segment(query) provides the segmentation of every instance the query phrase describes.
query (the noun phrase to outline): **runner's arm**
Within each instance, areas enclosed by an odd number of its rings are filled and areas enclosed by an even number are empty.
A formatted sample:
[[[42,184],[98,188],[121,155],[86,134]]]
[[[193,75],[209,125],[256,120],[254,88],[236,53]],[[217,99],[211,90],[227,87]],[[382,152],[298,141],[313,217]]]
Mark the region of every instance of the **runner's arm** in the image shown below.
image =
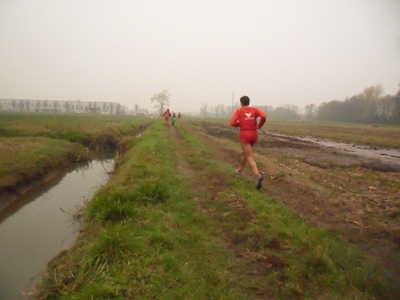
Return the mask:
[[[230,121],[230,125],[234,127],[238,127],[240,126],[239,119],[239,110],[236,110],[232,116],[232,117]]]
[[[260,120],[257,127],[259,129],[261,129],[265,122],[266,122],[267,114],[263,111],[259,109],[258,108],[256,112],[258,117],[260,117]]]

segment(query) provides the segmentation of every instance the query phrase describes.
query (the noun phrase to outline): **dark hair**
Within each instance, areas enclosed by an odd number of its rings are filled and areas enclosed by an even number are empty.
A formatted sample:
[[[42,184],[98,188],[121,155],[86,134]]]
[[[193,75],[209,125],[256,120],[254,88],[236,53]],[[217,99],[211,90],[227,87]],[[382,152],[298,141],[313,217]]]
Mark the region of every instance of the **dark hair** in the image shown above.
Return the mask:
[[[248,105],[250,104],[250,100],[248,96],[243,96],[240,98],[240,102],[244,105]]]

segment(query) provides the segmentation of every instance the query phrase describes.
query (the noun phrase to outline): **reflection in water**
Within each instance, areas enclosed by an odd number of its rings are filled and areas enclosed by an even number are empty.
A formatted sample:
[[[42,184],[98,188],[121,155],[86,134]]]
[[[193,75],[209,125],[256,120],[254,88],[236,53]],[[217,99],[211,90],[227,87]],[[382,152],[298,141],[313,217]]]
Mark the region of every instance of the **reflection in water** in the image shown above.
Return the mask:
[[[108,173],[114,169],[114,159],[106,159],[102,160],[95,160],[91,162],[77,167],[62,178],[56,178],[49,183],[31,192],[9,206],[0,214],[0,299],[14,300],[25,299],[22,293],[32,289],[46,270],[47,263],[59,252],[70,247],[78,235],[79,225],[73,217],[78,208],[93,196],[95,190],[108,180]]]

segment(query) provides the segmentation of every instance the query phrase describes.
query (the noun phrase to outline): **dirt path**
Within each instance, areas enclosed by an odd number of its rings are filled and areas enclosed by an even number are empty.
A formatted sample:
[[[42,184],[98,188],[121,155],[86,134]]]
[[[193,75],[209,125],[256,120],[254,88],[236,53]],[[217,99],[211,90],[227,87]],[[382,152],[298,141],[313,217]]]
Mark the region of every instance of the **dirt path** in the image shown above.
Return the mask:
[[[264,193],[282,202],[306,221],[315,226],[320,226],[336,233],[344,240],[357,246],[367,253],[372,259],[381,264],[395,276],[400,284],[400,172],[384,172],[360,165],[350,166],[346,162],[347,157],[336,152],[330,152],[315,145],[294,141],[285,141],[266,135],[260,135],[259,142],[255,148],[255,157],[259,164],[261,170],[265,172],[265,184]],[[203,139],[216,155],[231,165],[236,166],[240,149],[227,148],[222,141],[226,140],[237,141],[237,131],[224,128],[219,128],[209,123],[203,123],[203,129],[209,134],[219,139]]]
[[[219,192],[224,189],[229,189],[229,183],[225,180],[223,176],[211,176],[208,181],[199,180],[198,173],[198,168],[191,165],[189,161],[194,151],[185,143],[184,139],[178,129],[171,128],[171,139],[179,150],[176,154],[178,164],[177,169],[181,175],[192,188],[198,210],[209,216],[220,230],[220,235],[218,241],[230,254],[232,260],[235,261],[230,271],[232,280],[236,287],[243,288],[243,291],[249,290],[247,284],[256,280],[264,283],[268,281],[268,276],[271,271],[282,270],[287,266],[279,258],[273,257],[266,257],[260,253],[261,248],[254,246],[249,248],[249,243],[255,245],[253,240],[238,240],[232,233],[232,228],[225,225],[231,223],[230,219],[240,220],[244,224],[250,224],[255,221],[255,213],[250,209],[245,201],[236,195],[232,199],[229,203],[221,205],[219,201]],[[275,293],[265,284],[259,284],[254,288],[254,294],[248,296],[253,299],[277,299]],[[214,145],[211,149],[214,156],[221,158],[225,155],[224,149]],[[277,241],[272,247],[279,248],[280,244]],[[208,140],[207,147],[212,145]],[[196,134],[192,129],[191,134]]]

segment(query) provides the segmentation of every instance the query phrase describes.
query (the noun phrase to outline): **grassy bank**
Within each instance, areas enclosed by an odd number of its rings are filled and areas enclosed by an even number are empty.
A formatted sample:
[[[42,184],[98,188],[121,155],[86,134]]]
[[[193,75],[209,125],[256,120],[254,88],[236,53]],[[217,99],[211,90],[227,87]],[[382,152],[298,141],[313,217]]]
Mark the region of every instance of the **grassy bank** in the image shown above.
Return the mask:
[[[126,151],[134,136],[150,124],[153,120],[144,118],[134,118],[127,116],[69,115],[41,114],[14,114],[0,113],[0,193],[4,199],[6,194],[14,193],[25,185],[29,184],[56,170],[78,161],[85,161],[89,159],[90,153],[88,149],[116,150],[120,152]]]
[[[75,143],[79,143],[89,148],[117,148],[124,137],[133,135],[149,125],[154,120],[147,118],[136,118],[126,115],[87,115],[45,114],[30,114],[16,113],[10,114],[4,113],[0,113],[0,136],[7,137],[46,137],[67,140]]]
[[[131,149],[118,159],[116,172],[107,185],[100,189],[83,210],[84,225],[82,233],[73,247],[57,256],[49,265],[48,273],[38,288],[38,298],[45,299],[399,299],[400,291],[393,279],[380,267],[372,262],[358,249],[343,242],[333,234],[307,224],[280,202],[255,189],[252,180],[233,178],[231,166],[225,159],[232,146],[226,142],[223,149],[195,123],[179,121],[176,128],[163,126],[160,119],[130,143]]]
[[[63,140],[54,139],[41,137],[37,138],[33,137],[0,137],[0,190],[6,188],[12,188],[24,183],[28,183],[37,179],[47,172],[64,167],[73,161],[88,160],[88,153],[82,145]]]

